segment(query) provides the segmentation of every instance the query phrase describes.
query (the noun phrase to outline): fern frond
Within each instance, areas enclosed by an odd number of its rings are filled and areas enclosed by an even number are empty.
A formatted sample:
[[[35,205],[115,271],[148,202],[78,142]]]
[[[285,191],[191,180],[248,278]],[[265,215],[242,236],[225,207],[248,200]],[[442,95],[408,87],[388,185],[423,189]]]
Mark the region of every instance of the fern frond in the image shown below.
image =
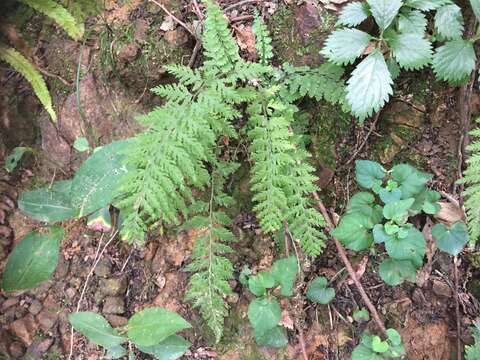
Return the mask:
[[[202,206],[206,210],[206,214],[197,216],[187,223],[186,227],[201,229],[205,230],[205,234],[196,240],[192,256],[192,263],[187,266],[186,270],[194,273],[190,279],[186,299],[192,301],[194,307],[199,309],[202,316],[215,336],[216,342],[219,342],[223,334],[224,319],[228,314],[228,307],[225,301],[226,297],[233,294],[232,290],[228,281],[233,278],[233,265],[224,255],[233,251],[228,244],[235,240],[234,236],[226,227],[232,222],[225,213],[215,210],[220,204],[231,203],[231,198],[222,193],[225,178],[220,174],[220,170],[216,170],[211,177],[210,201]],[[224,165],[216,164],[220,167]]]
[[[68,10],[61,5],[52,0],[20,0],[20,1],[52,19],[71,37],[75,40],[79,40],[83,37],[84,31],[84,24],[77,21]]]
[[[188,89],[182,84],[168,84],[164,85],[160,85],[151,89],[152,92],[159,96],[163,97],[165,100],[179,104],[190,101],[192,97]]]
[[[470,152],[470,157],[466,160],[467,168],[464,172],[464,177],[458,182],[465,185],[465,189],[463,195],[466,199],[464,204],[466,211],[470,240],[471,244],[475,244],[480,236],[480,127],[471,131],[470,134],[472,138],[472,143],[466,149]]]
[[[267,27],[260,16],[256,13],[255,18],[253,25],[253,32],[255,36],[255,46],[259,60],[262,65],[267,65],[273,56],[273,48],[271,44],[272,40]]]
[[[53,122],[56,122],[57,118],[56,114],[53,108],[52,102],[49,91],[43,78],[36,68],[21,54],[13,48],[8,48],[0,46],[0,59],[6,62],[22,75],[31,85],[35,94],[38,98],[43,106],[50,116]]]

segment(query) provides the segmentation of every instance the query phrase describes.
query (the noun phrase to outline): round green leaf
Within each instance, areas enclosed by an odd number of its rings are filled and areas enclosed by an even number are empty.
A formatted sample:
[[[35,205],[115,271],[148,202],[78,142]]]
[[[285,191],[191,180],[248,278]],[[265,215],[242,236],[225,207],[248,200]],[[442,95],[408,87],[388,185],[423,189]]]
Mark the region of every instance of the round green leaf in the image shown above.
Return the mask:
[[[285,297],[293,296],[293,288],[298,268],[297,259],[294,255],[284,259],[276,260],[272,266],[271,273],[275,279],[277,283],[281,285],[281,295]]]
[[[410,260],[416,267],[420,267],[423,263],[423,258],[425,254],[425,250],[426,244],[425,239],[422,233],[418,230],[414,228],[407,229],[407,237],[401,238],[398,236],[394,236],[389,240],[385,242],[385,246],[388,254],[391,258],[398,260]]]
[[[436,241],[438,248],[443,251],[448,253],[453,256],[457,255],[461,252],[468,241],[468,232],[467,228],[465,224],[461,222],[457,222],[449,229],[443,224],[437,224],[432,228],[431,232]]]
[[[349,214],[342,217],[339,224],[331,233],[331,234],[343,243],[349,249],[356,251],[360,251],[369,248],[373,242],[373,236],[371,230],[370,230],[373,226],[369,218],[359,213]]]
[[[389,347],[388,343],[386,341],[382,341],[379,336],[374,336],[372,339],[372,350],[378,353],[384,353],[388,351]]]
[[[376,243],[383,243],[390,240],[393,237],[385,232],[384,225],[380,224],[376,224],[373,229],[373,235],[375,244]]]
[[[356,179],[358,184],[363,187],[367,189],[371,189],[375,185],[381,185],[386,174],[386,170],[378,163],[373,161],[365,160],[355,160],[356,175]]]
[[[427,173],[421,172],[416,169],[410,165],[406,164],[400,164],[392,167],[392,176],[393,180],[397,182],[402,193],[402,199],[410,198],[422,192],[425,188],[426,183],[431,179],[432,175]]]
[[[390,191],[386,189],[381,189],[379,193],[379,196],[382,201],[386,204],[399,201],[401,198],[401,194],[402,196],[400,189],[396,188],[395,188]]]
[[[401,284],[402,282],[406,280],[414,282],[416,278],[416,269],[412,262],[408,260],[400,260],[388,259],[383,261],[380,265],[379,270],[379,274],[383,281],[389,285],[393,286]]]
[[[158,344],[151,346],[137,346],[139,350],[150,355],[154,355],[157,360],[174,360],[180,358],[188,349],[192,344],[179,335],[172,335],[167,338]]]
[[[413,198],[407,198],[409,199],[400,200],[395,202],[391,202],[385,205],[383,209],[383,216],[387,219],[392,220],[397,223],[402,223],[408,216],[408,211],[416,200]]]
[[[90,146],[87,139],[84,137],[80,137],[75,140],[73,145],[74,149],[80,152],[84,152],[90,150]]]
[[[358,322],[367,321],[371,320],[370,319],[369,311],[367,309],[364,308],[354,311],[353,315],[353,319]]]
[[[127,335],[129,339],[137,345],[142,346],[152,346],[158,344],[170,336],[181,330],[192,327],[191,325],[178,314],[159,307],[153,307],[151,308],[147,308],[137,313],[130,318],[127,324]]]
[[[382,356],[377,354],[369,348],[363,344],[361,344],[356,347],[355,348],[352,353],[352,360],[383,360]]]
[[[124,337],[120,336],[116,330],[99,314],[92,312],[76,312],[78,313],[73,313],[68,316],[69,321],[73,328],[85,336],[92,342],[108,349],[117,347],[127,340]]]
[[[262,334],[269,330],[274,328],[279,322],[281,318],[281,309],[279,304],[276,299],[272,298],[273,299],[256,299],[252,301],[249,305],[248,310],[248,317],[254,329],[258,334]]]
[[[248,285],[249,289],[254,295],[258,296],[262,296],[266,293],[266,289],[271,288],[275,286],[275,278],[268,272],[259,272],[256,276],[249,278]]]
[[[28,233],[15,247],[9,256],[7,262],[3,276],[2,288],[7,292],[29,289],[37,286],[51,277],[57,265],[60,247],[60,243],[64,236],[64,230],[60,227],[56,226],[46,227],[47,231],[42,233],[35,231]]]
[[[390,329],[392,328],[386,330],[387,334],[389,340],[391,341],[392,345],[397,346],[401,344],[402,342],[400,334],[394,329]]]
[[[317,277],[308,287],[306,295],[307,299],[313,302],[321,304],[327,304],[331,302],[335,296],[335,290],[332,288],[327,288],[327,279],[323,277]]]
[[[255,339],[258,345],[263,346],[275,348],[280,348],[284,347],[288,345],[288,340],[286,334],[285,328],[279,326],[275,326],[275,327],[266,331],[262,333],[254,332]]]

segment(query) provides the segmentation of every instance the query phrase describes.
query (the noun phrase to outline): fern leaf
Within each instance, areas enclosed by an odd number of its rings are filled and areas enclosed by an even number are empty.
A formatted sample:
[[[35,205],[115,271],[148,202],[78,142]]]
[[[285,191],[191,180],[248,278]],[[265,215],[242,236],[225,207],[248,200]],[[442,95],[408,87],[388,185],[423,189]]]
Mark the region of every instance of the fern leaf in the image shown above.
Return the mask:
[[[253,26],[253,30],[255,37],[255,45],[258,56],[261,64],[266,65],[273,56],[272,40],[268,31],[267,27],[260,16],[256,14]]]
[[[75,40],[79,40],[83,37],[84,31],[84,24],[77,21],[68,10],[61,5],[52,0],[19,0],[22,2],[47,16],[54,20],[67,34]]]
[[[0,47],[0,59],[8,63],[17,71],[24,76],[31,85],[35,94],[38,98],[45,109],[49,114],[54,123],[57,119],[56,114],[53,108],[51,97],[45,82],[41,75],[31,63],[21,54],[13,48]]]

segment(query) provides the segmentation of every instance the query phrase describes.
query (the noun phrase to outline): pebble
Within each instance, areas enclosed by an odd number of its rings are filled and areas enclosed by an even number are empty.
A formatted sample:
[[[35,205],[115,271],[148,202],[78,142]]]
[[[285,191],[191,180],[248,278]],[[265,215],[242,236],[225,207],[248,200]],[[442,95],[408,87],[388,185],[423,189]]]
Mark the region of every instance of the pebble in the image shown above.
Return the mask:
[[[122,295],[125,293],[127,286],[127,280],[124,276],[120,278],[116,278],[100,279],[99,285],[99,289],[103,294],[113,296],[118,295]]]
[[[120,316],[112,314],[109,314],[105,316],[108,321],[111,325],[113,327],[120,327],[126,325],[128,321],[129,320],[125,317]]]
[[[1,308],[2,312],[14,305],[18,304],[19,300],[18,298],[8,298],[2,303]]]
[[[120,297],[115,297],[109,296],[105,298],[105,299],[103,307],[103,313],[106,314],[123,314],[125,310],[124,300]]]
[[[38,328],[38,324],[32,314],[28,314],[28,315],[20,319],[16,320],[10,324],[10,329],[15,336],[22,341],[25,345],[29,346],[32,342],[34,334]]]
[[[10,354],[14,359],[18,359],[22,358],[25,352],[25,349],[21,342],[14,342],[10,345],[9,350]]]
[[[36,315],[41,311],[43,306],[42,305],[39,301],[35,299],[35,301],[34,299],[29,307],[29,312],[34,315]]]
[[[112,266],[110,261],[108,259],[104,258],[102,258],[98,263],[94,271],[95,275],[106,278],[109,274],[110,276]]]

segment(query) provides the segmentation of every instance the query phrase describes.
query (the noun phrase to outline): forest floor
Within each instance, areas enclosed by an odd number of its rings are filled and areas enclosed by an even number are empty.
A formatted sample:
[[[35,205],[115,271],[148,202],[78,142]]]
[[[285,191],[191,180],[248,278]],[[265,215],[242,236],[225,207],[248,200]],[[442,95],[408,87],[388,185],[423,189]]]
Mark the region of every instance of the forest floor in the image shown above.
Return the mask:
[[[42,150],[23,162],[21,167],[12,173],[0,170],[0,215],[7,214],[6,219],[0,218],[0,272],[13,245],[30,230],[40,225],[17,210],[14,202],[19,192],[71,176],[85,158],[71,147],[88,122],[99,145],[130,136],[141,130],[134,119],[160,103],[147,89],[170,80],[162,66],[169,63],[197,64],[202,61],[201,52],[192,56],[195,40],[152,1],[141,0],[107,1],[103,13],[89,18],[86,24],[86,39],[82,44],[71,41],[49,21],[28,11],[20,11],[14,16],[15,22],[39,63],[51,75],[46,77],[59,117],[56,128],[41,109],[27,82],[2,63],[0,67],[0,163],[15,146],[27,146]],[[184,359],[303,359],[297,335],[291,330],[287,349],[276,351],[256,347],[245,312],[252,295],[238,282],[231,283],[238,296],[227,299],[231,308],[223,341],[215,346],[199,315],[183,297],[189,275],[183,269],[188,262],[197,233],[173,230],[163,234],[151,233],[144,247],[134,247],[88,228],[84,221],[70,221],[63,224],[67,234],[63,242],[59,264],[52,279],[35,289],[15,296],[0,293],[0,358],[49,359],[67,358],[72,348],[72,359],[100,359],[103,352],[76,332],[73,337],[66,315],[77,310],[101,312],[113,326],[120,326],[135,312],[147,306],[161,306],[178,312],[194,326],[184,335],[193,344]],[[432,74],[426,71],[420,75],[405,73],[397,83],[394,96],[375,124],[372,119],[361,125],[332,106],[305,101],[300,105],[311,130],[313,160],[317,168],[322,195],[329,209],[340,214],[354,188],[354,159],[373,159],[385,165],[407,162],[435,175],[430,186],[458,198],[459,157],[458,144],[463,131],[458,116],[458,90],[434,81]],[[388,326],[399,329],[407,350],[407,359],[452,359],[456,353],[456,317],[454,297],[458,292],[460,302],[461,344],[471,343],[470,327],[480,311],[480,254],[467,250],[460,257],[458,290],[454,286],[452,259],[429,246],[429,266],[415,284],[409,283],[394,287],[386,286],[376,273],[378,261],[366,254],[348,254],[368,294]],[[235,0],[224,0],[219,2],[230,20],[232,30],[245,58],[255,58],[251,16],[255,7],[264,14],[273,36],[276,62],[315,66],[323,61],[318,52],[326,35],[331,29],[342,0],[304,2],[271,0],[231,7]],[[376,326],[371,322],[354,322],[352,312],[365,306],[331,243],[318,259],[305,259],[302,285],[320,274],[332,279],[337,295],[329,306],[314,306],[305,302],[301,322],[309,359],[348,359],[363,330]],[[254,270],[269,268],[274,259],[282,256],[273,240],[261,233],[251,209],[246,168],[231,186],[238,205],[235,212],[233,230],[239,239],[231,259],[237,274],[247,265]],[[161,3],[186,23],[195,23],[197,17],[189,1],[165,0]],[[448,200],[442,200],[441,220],[452,223],[464,217],[461,209]],[[480,95],[476,91],[472,96],[472,115],[480,115]],[[100,261],[93,267],[100,250],[105,248]],[[84,287],[83,301],[78,303]]]

